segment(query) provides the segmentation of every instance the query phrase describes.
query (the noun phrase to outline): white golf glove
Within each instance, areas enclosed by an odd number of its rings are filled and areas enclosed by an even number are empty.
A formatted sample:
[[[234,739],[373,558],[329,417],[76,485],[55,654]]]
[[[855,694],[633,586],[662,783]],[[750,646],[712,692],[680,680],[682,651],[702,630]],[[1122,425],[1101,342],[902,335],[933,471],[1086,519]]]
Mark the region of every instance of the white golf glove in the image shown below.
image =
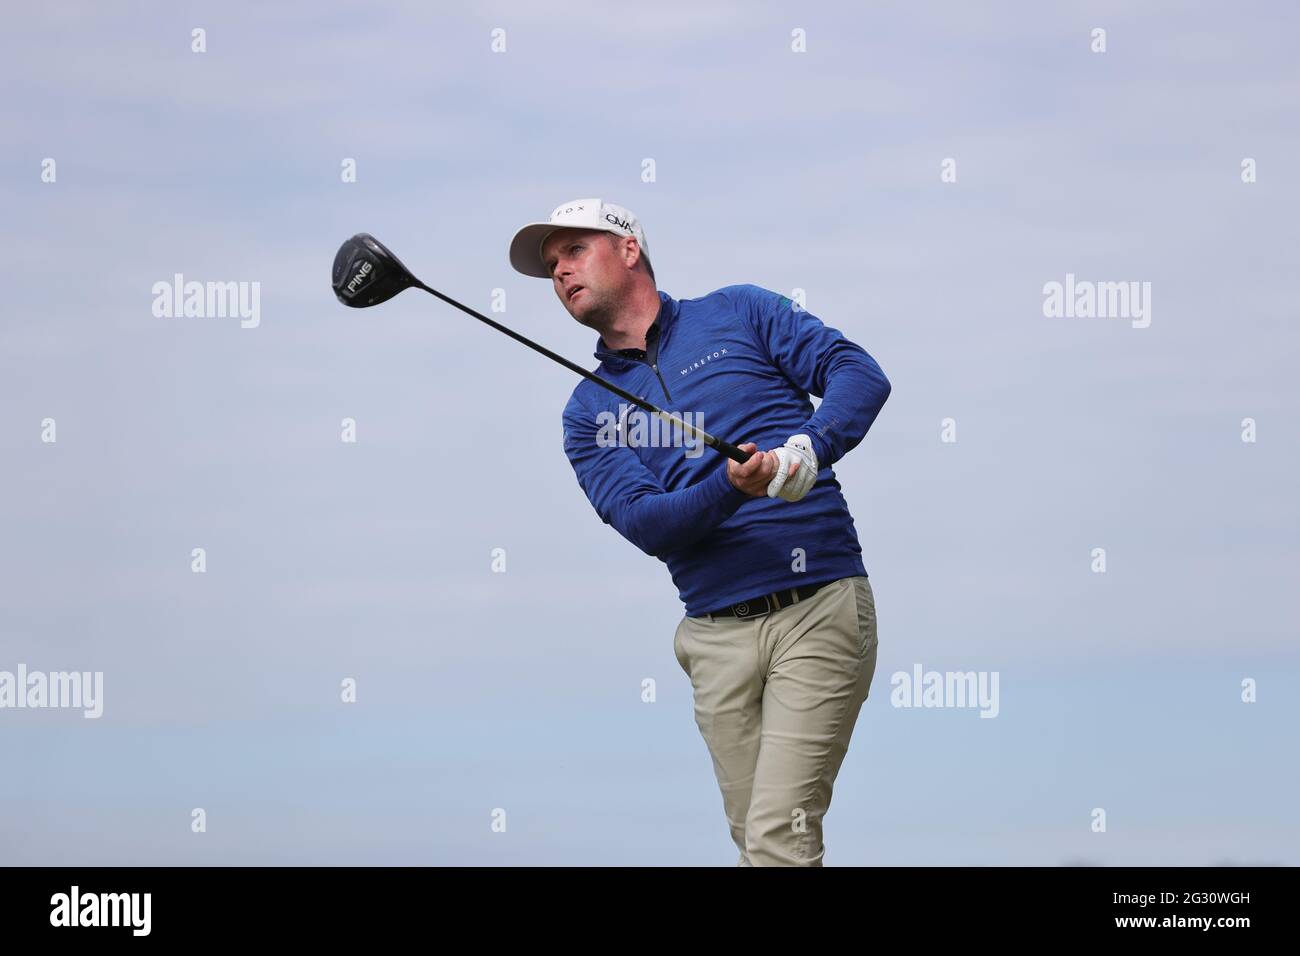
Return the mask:
[[[816,454],[808,435],[800,434],[790,438],[783,447],[773,450],[778,458],[778,470],[766,489],[768,497],[778,497],[791,502],[799,501],[815,484],[819,468]],[[799,461],[799,466],[793,477],[788,474],[793,461]]]

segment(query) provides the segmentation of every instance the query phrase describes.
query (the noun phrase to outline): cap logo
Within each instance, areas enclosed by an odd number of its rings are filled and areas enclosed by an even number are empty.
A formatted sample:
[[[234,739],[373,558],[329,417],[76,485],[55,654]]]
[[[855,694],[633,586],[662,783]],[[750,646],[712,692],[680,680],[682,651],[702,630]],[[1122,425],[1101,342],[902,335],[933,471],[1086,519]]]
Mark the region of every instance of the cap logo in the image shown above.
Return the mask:
[[[630,232],[631,230],[631,226],[629,222],[625,220],[621,220],[611,213],[607,213],[604,217],[606,221],[611,223],[621,228]]]
[[[552,218],[562,214],[568,214],[577,211],[585,211],[585,206],[581,205],[573,206],[557,208],[552,214]]]

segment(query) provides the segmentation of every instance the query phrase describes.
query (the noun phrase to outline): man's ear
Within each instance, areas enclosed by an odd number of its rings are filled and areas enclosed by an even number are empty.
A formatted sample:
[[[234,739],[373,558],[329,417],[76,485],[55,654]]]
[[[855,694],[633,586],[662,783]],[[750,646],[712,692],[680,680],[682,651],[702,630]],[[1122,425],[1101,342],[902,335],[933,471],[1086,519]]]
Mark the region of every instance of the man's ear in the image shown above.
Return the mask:
[[[633,267],[641,258],[639,243],[634,237],[626,237],[631,241],[624,243],[625,260],[629,267]]]

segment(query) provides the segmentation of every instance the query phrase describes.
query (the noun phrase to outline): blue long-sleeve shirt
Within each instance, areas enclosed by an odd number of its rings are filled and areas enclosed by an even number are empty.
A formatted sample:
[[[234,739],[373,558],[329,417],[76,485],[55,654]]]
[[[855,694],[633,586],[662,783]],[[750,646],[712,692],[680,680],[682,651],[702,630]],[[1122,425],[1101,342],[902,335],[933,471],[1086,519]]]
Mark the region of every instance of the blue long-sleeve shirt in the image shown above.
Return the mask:
[[[698,616],[746,599],[785,588],[867,574],[852,519],[831,465],[860,443],[890,394],[890,383],[869,353],[780,294],[749,284],[725,287],[701,298],[676,300],[660,290],[660,313],[647,332],[647,349],[610,350],[599,339],[597,375],[717,436],[738,445],[753,441],[761,452],[781,446],[794,434],[810,435],[820,466],[817,482],[800,502],[746,495],[728,482],[725,458],[586,378],[576,386],[563,412],[564,448],[581,486],[600,518],[641,550],[665,562],[689,616]],[[657,444],[637,443],[638,431],[659,437]],[[808,395],[823,398],[814,411]]]

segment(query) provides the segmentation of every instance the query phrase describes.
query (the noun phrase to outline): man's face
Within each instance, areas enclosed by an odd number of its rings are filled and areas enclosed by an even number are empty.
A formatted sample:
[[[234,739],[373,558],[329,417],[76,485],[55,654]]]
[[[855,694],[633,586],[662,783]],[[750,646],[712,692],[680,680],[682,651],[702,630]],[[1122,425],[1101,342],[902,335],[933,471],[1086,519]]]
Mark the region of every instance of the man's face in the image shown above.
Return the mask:
[[[563,228],[548,236],[542,247],[543,261],[550,272],[556,294],[576,321],[597,329],[607,317],[617,314],[617,303],[622,297],[631,275],[625,261],[610,239],[610,234],[603,231]]]

